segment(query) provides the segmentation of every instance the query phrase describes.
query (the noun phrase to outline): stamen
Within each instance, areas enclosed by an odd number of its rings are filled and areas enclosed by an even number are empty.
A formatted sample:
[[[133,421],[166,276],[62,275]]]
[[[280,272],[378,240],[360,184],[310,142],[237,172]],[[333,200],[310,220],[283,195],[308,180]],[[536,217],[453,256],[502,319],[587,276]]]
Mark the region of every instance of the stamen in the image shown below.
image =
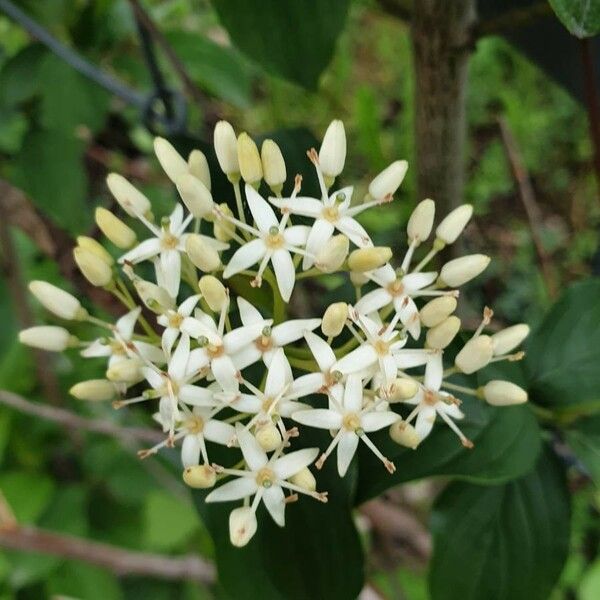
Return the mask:
[[[364,432],[358,436],[369,448],[382,462],[390,474],[393,474],[396,470],[394,463],[385,457],[373,443]]]
[[[466,437],[454,422],[451,418],[441,411],[436,411],[447,424],[456,434],[459,438],[462,444],[465,448],[472,449],[474,446],[473,442]]]
[[[338,444],[344,431],[340,429],[326,450],[319,458],[315,463],[315,467],[319,470],[323,467],[324,463],[333,450]]]

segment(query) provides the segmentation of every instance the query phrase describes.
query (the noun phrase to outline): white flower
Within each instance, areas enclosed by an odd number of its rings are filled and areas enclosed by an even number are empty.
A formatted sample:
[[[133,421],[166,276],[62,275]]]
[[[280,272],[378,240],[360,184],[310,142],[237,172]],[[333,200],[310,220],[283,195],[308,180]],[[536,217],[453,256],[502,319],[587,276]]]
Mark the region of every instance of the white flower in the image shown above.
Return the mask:
[[[238,297],[237,301],[243,326],[255,326],[261,324],[262,328],[259,335],[237,353],[233,358],[234,363],[240,370],[256,362],[262,357],[265,364],[269,365],[276,351],[280,348],[300,339],[306,331],[311,331],[320,325],[321,319],[297,319],[284,322],[274,326],[271,325],[272,321],[263,318],[258,310],[242,297]]]
[[[333,449],[337,447],[337,464],[339,475],[343,477],[347,471],[361,439],[383,463],[387,470],[392,473],[396,470],[393,463],[383,456],[366,434],[379,430],[394,423],[400,417],[396,413],[386,410],[376,410],[382,401],[369,402],[363,407],[363,385],[360,376],[355,374],[348,376],[342,401],[332,396],[332,408],[326,409],[312,409],[293,413],[292,418],[296,421],[307,426],[337,431],[334,439],[315,465],[320,468]]]
[[[157,321],[161,326],[165,328],[162,335],[162,347],[165,355],[169,356],[172,348],[181,331],[181,327],[186,317],[190,317],[200,298],[200,295],[193,295],[186,299],[176,310],[170,309],[157,317]]]

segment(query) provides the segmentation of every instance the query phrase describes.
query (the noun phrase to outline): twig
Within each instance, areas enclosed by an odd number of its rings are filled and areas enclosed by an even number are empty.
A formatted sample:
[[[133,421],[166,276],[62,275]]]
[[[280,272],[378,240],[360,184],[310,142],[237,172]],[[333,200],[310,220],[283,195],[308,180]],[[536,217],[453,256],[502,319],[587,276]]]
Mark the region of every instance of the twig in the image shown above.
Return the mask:
[[[55,422],[67,428],[79,431],[83,430],[110,436],[129,441],[134,439],[148,443],[157,443],[164,439],[160,431],[138,427],[122,427],[105,420],[86,418],[64,409],[32,402],[16,394],[6,390],[0,390],[0,403],[21,412]]]
[[[29,526],[18,526],[10,528],[0,528],[0,546],[8,549],[49,554],[72,560],[79,560],[105,568],[118,575],[138,575],[173,580],[188,580],[208,584],[213,583],[216,577],[214,565],[196,556],[190,555],[179,557],[172,557],[156,554],[132,551],[111,545],[92,541],[72,536],[60,534]]]
[[[472,33],[473,42],[484,36],[501,34],[519,28],[530,25],[541,17],[552,15],[552,9],[550,5],[547,1],[541,1],[525,7],[517,7],[502,13],[489,19],[479,21],[475,26]]]
[[[555,298],[557,289],[550,259],[544,248],[541,236],[541,225],[542,217],[540,209],[537,203],[529,175],[524,164],[518,145],[506,120],[500,116],[498,120],[501,136],[514,177],[518,187],[519,195],[523,204],[529,222],[532,239],[544,281],[550,298]]]

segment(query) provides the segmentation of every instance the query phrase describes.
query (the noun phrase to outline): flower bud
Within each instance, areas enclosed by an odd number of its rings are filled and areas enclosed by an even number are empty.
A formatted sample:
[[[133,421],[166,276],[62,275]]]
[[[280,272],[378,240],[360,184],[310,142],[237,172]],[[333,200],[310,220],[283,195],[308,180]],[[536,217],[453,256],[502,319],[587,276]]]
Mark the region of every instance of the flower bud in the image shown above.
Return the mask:
[[[45,281],[32,281],[29,285],[29,290],[46,309],[57,316],[64,319],[71,320],[73,319],[78,320],[84,319],[87,315],[87,311],[83,308],[77,298],[65,291]]]
[[[416,449],[421,440],[415,428],[411,424],[407,423],[401,419],[399,419],[391,425],[389,430],[389,434],[392,440],[398,444],[412,449]]]
[[[442,283],[450,287],[458,287],[476,277],[484,271],[490,262],[490,257],[482,254],[473,254],[454,259],[445,264],[442,268],[440,274],[440,279]]]
[[[366,284],[369,280],[367,276],[362,273],[355,272],[351,271],[350,274],[350,279],[352,284],[356,287],[360,287]]]
[[[358,272],[364,272],[371,271],[380,267],[387,263],[392,256],[392,250],[388,247],[370,247],[366,248],[360,248],[351,252],[348,258],[348,265],[351,271]]]
[[[417,241],[419,243],[425,241],[429,236],[432,229],[435,213],[435,203],[430,199],[425,199],[418,204],[413,211],[409,219],[407,226],[407,234],[409,242]]]
[[[171,181],[174,183],[183,175],[189,172],[188,164],[172,145],[168,140],[157,136],[154,140],[154,151],[161,166]]]
[[[464,374],[470,374],[484,367],[489,363],[493,356],[493,346],[491,337],[486,335],[480,335],[468,341],[457,355],[455,359],[455,364]]]
[[[344,235],[340,234],[332,237],[329,240],[321,249],[316,256],[315,266],[324,273],[332,273],[340,269],[344,262],[348,254],[349,248],[349,239]]]
[[[242,547],[246,545],[254,535],[257,529],[257,521],[255,513],[250,507],[240,507],[235,509],[230,513],[229,520],[229,526],[230,540],[232,544],[237,547]]]
[[[371,197],[377,200],[381,200],[392,197],[401,184],[406,174],[408,167],[407,161],[403,160],[397,160],[389,165],[374,178],[369,185],[368,190]]]
[[[502,330],[496,333],[491,336],[495,356],[507,354],[519,346],[528,335],[530,331],[529,325],[524,324],[518,324]]]
[[[145,215],[151,212],[151,204],[147,197],[138,190],[128,181],[120,175],[115,173],[110,173],[106,179],[107,185],[111,193],[126,213],[134,218],[140,215]]]
[[[175,304],[174,300],[165,289],[151,282],[137,278],[132,282],[142,302],[152,311],[158,314],[161,314],[170,309],[175,309]]]
[[[108,285],[113,280],[113,275],[111,267],[90,250],[78,246],[73,249],[74,259],[79,269],[86,279],[94,286],[101,287]]]
[[[526,391],[519,386],[511,382],[500,380],[492,380],[483,387],[483,395],[486,402],[493,406],[507,406],[525,403],[528,399],[528,395]]]
[[[426,336],[426,343],[427,347],[440,350],[446,348],[452,341],[460,330],[461,322],[459,318],[453,315],[449,317],[437,325],[428,330]]]
[[[131,384],[136,383],[142,379],[141,366],[141,361],[137,358],[126,358],[114,363],[110,366],[106,372],[106,378],[110,381]]]
[[[204,185],[210,192],[211,188],[211,178],[209,166],[206,157],[202,151],[195,149],[190,154],[188,158],[188,168],[190,173],[204,184]]]
[[[227,242],[231,240],[235,232],[235,226],[230,222],[224,219],[217,218],[214,222],[213,229],[214,236],[218,241]],[[219,204],[220,211],[225,215],[232,217],[233,213],[226,203]]]
[[[176,186],[181,197],[184,203],[192,215],[197,218],[201,218],[208,214],[212,211],[214,204],[212,196],[207,187],[197,178],[191,174],[187,173],[176,179]]]
[[[282,440],[278,428],[272,423],[267,423],[255,431],[255,437],[259,444],[265,452],[272,452],[280,446]]]
[[[239,167],[241,175],[245,182],[251,185],[257,185],[262,178],[263,174],[261,158],[256,144],[246,132],[242,132],[237,139],[237,150]]]
[[[114,259],[102,245],[94,239],[90,237],[86,236],[78,236],[76,240],[78,246],[93,253],[104,262],[111,267],[114,263]]]
[[[396,378],[386,391],[385,398],[386,400],[391,403],[399,402],[413,398],[416,394],[419,388],[418,384],[413,380],[405,377]]]
[[[34,326],[19,332],[19,341],[23,344],[43,350],[59,352],[67,348],[76,344],[78,340],[73,336],[64,328],[56,326]]]
[[[211,275],[204,275],[199,281],[199,288],[202,295],[212,311],[220,312],[228,299],[227,291],[223,284],[215,277]]]
[[[186,239],[185,248],[188,255],[192,263],[199,269],[204,272],[210,272],[218,269],[221,265],[220,257],[217,251],[198,234],[189,234]]]
[[[341,173],[344,167],[346,155],[346,139],[344,126],[342,121],[338,120],[334,120],[329,125],[324,136],[319,152],[319,162],[321,170],[325,178],[333,180]]]
[[[215,125],[214,136],[214,143],[215,151],[221,170],[229,177],[238,178],[240,172],[237,149],[237,140],[234,129],[230,123],[226,121],[220,121]]]
[[[77,399],[87,401],[106,401],[113,400],[117,394],[117,388],[114,383],[106,379],[96,379],[79,382],[70,388],[69,393]]]
[[[430,328],[438,325],[449,317],[455,310],[457,306],[457,301],[455,297],[446,295],[435,298],[424,305],[420,312],[420,318],[423,325]]]
[[[344,302],[337,302],[328,306],[324,313],[321,325],[321,329],[324,335],[328,337],[337,337],[342,332],[348,317],[348,305]]]
[[[307,491],[312,492],[316,491],[316,480],[314,476],[310,470],[306,467],[305,467],[288,480],[293,484],[298,486]]]
[[[182,476],[185,483],[190,487],[196,489],[205,489],[214,487],[216,480],[216,472],[214,468],[207,464],[195,465],[186,467],[183,472]]]
[[[107,239],[120,249],[129,249],[135,244],[137,239],[135,232],[120,219],[107,209],[98,206],[95,212],[95,220],[97,225]]]
[[[469,204],[465,204],[458,207],[452,211],[441,221],[436,230],[436,237],[441,240],[446,244],[452,244],[463,231],[471,217],[473,212],[473,207]]]
[[[285,162],[279,147],[273,140],[268,139],[262,142],[261,153],[262,166],[265,181],[275,194],[280,194],[287,175]]]

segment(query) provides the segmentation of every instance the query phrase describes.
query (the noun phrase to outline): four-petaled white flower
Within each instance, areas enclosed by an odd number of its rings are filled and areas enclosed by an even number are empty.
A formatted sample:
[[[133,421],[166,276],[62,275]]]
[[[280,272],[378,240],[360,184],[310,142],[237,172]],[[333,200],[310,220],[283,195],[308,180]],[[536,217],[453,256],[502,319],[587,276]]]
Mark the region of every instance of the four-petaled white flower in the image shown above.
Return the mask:
[[[186,317],[190,317],[200,298],[200,295],[193,295],[188,298],[175,310],[170,309],[157,317],[157,321],[161,326],[165,328],[162,335],[162,347],[165,354],[169,356],[174,344],[181,332],[181,327]]]

